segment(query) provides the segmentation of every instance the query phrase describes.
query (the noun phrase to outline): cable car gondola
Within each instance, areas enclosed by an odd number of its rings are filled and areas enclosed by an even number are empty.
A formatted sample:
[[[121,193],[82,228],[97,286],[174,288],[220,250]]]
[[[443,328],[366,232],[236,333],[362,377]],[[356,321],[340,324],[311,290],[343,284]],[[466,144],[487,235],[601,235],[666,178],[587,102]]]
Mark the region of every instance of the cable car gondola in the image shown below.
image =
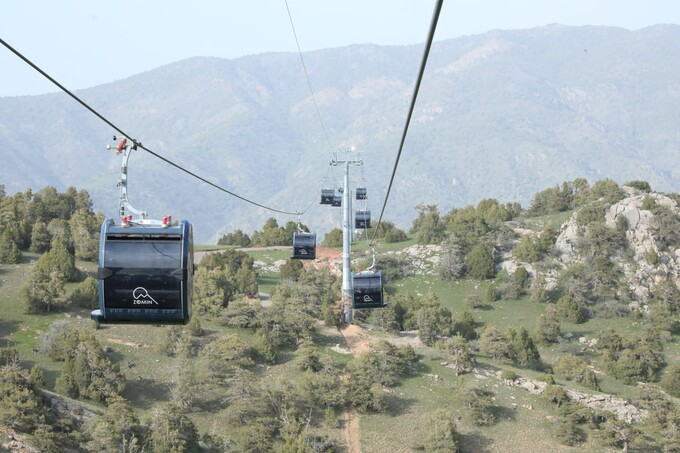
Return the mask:
[[[366,200],[367,198],[367,191],[366,187],[357,187],[356,189],[355,196],[356,200]]]
[[[292,259],[307,259],[311,260],[315,259],[316,241],[316,233],[298,232],[293,233],[293,252]]]
[[[371,229],[371,221],[370,210],[357,210],[355,218],[355,227],[358,229]]]
[[[334,195],[334,189],[330,188],[322,188],[321,193],[321,200],[320,204],[330,205],[333,203]]]
[[[341,207],[342,205],[342,195],[334,195],[332,202],[332,207]]]
[[[382,275],[381,271],[374,272],[370,271],[366,271],[352,274],[353,284],[353,308],[361,309],[362,308],[380,308],[385,306]]]
[[[186,324],[191,319],[191,304],[193,273],[193,245],[191,224],[186,219],[175,225],[168,225],[169,217],[162,222],[143,220],[132,224],[127,217],[121,225],[116,225],[113,219],[108,219],[102,224],[99,255],[99,309],[91,312],[91,318],[101,323],[180,324]]]

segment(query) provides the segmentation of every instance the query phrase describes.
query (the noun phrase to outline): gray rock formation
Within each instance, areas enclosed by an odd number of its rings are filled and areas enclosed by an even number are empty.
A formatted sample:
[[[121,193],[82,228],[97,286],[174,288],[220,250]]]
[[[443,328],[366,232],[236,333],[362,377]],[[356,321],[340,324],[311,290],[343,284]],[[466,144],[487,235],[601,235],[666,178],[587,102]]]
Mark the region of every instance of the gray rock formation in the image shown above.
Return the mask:
[[[680,249],[661,247],[655,236],[654,215],[652,211],[643,208],[645,198],[650,197],[657,205],[666,206],[680,216],[680,211],[676,201],[661,193],[641,193],[631,188],[623,186],[627,196],[619,202],[610,206],[605,215],[605,222],[610,227],[615,228],[619,218],[624,217],[627,224],[626,237],[632,260],[621,260],[620,264],[634,298],[640,303],[648,301],[655,286],[662,281],[671,281],[677,285],[680,285]],[[575,247],[587,230],[576,222],[577,211],[562,227],[555,244],[555,254],[560,262],[565,265],[582,261]],[[658,257],[657,263],[650,263],[648,257],[653,250]]]

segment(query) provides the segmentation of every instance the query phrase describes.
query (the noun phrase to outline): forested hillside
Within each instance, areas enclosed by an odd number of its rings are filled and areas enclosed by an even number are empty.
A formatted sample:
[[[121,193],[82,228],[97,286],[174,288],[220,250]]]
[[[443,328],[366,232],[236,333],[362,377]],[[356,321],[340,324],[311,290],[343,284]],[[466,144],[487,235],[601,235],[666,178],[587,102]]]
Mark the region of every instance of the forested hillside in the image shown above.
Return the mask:
[[[356,311],[353,325],[339,324],[339,250],[320,248],[316,261],[292,261],[288,250],[224,247],[202,256],[195,275],[193,320],[186,326],[96,325],[88,316],[97,299],[96,255],[101,215],[93,213],[88,192],[71,188],[62,193],[52,188],[0,195],[0,212],[0,449],[36,447],[39,451],[366,451],[645,451],[676,451],[679,444],[680,394],[678,282],[680,277],[679,194],[656,192],[646,181],[632,180],[621,186],[609,178],[591,183],[581,177],[537,192],[527,207],[490,198],[442,213],[435,204],[419,204],[408,235],[392,226],[379,232],[377,264],[387,279],[387,308]],[[224,243],[279,245],[291,232],[271,219],[257,232],[234,231],[222,237]],[[352,267],[363,270],[371,258],[365,242],[353,244]],[[324,240],[334,242],[333,231]]]
[[[527,204],[537,190],[580,177],[595,180],[610,178],[620,183],[641,178],[662,191],[678,191],[677,130],[680,29],[674,25],[660,25],[633,32],[617,28],[549,26],[527,30],[497,31],[434,43],[386,215],[401,229],[407,228],[418,204],[436,204],[447,211],[488,197]],[[113,83],[79,91],[79,97],[147,147],[242,196],[288,212],[305,211],[304,223],[323,234],[339,224],[338,213],[314,203],[322,185],[337,186],[340,173],[332,174],[327,167],[334,153],[356,147],[365,163],[363,175],[369,190],[369,208],[378,209],[387,188],[423,46],[386,47],[363,45],[304,53],[304,58],[327,135],[322,130],[297,54],[260,54],[237,59],[191,58]],[[54,186],[61,190],[73,185],[89,190],[96,208],[113,217],[117,208],[119,161],[104,149],[114,131],[64,94],[0,99],[0,178],[12,193],[28,187]],[[272,215],[196,181],[140,150],[130,160],[130,202],[157,218],[168,215],[193,221],[197,237],[205,243],[235,229],[253,231]],[[358,184],[363,174],[356,168],[351,177]],[[276,214],[276,220],[283,225],[292,218]]]

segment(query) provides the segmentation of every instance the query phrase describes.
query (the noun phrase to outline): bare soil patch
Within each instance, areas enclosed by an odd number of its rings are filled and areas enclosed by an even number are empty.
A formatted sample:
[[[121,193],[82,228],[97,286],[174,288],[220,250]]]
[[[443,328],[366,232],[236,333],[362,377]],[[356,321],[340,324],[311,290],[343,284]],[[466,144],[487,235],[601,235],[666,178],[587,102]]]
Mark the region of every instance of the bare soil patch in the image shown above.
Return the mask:
[[[341,268],[342,258],[342,250],[323,247],[316,247],[316,259],[307,261],[306,260],[305,265],[319,269],[328,268],[334,275],[340,275],[342,270]]]

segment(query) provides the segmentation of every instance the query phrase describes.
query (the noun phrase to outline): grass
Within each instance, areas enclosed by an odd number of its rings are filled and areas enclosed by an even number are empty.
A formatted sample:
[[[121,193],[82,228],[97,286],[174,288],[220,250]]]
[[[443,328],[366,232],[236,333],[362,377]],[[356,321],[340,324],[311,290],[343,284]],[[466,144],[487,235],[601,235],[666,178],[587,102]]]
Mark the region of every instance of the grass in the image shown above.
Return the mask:
[[[385,252],[401,250],[416,244],[415,238],[409,237],[406,241],[393,243],[389,243],[379,240],[378,241],[377,251],[381,252]],[[363,251],[370,250],[371,246],[366,241],[365,236],[353,242],[351,247],[353,251],[361,252]]]
[[[204,244],[194,244],[194,250],[197,251],[207,252],[214,251],[221,251],[236,248],[238,247],[224,245]]]
[[[562,212],[533,217],[525,219],[524,223],[526,227],[540,232],[545,226],[547,226],[553,229],[557,229],[567,221],[572,215],[574,211],[572,210]]]
[[[22,263],[14,265],[3,265],[0,275],[0,345],[14,346],[18,349],[22,357],[32,365],[37,364],[46,368],[48,380],[60,367],[47,367],[45,361],[32,351],[39,345],[40,338],[54,320],[58,319],[64,315],[56,313],[41,315],[28,315],[24,313],[24,309],[19,300],[19,293],[38,258],[38,254],[25,253]]]
[[[420,445],[431,428],[428,424],[428,415],[439,409],[446,409],[454,415],[456,424],[463,437],[466,451],[521,451],[526,452],[573,451],[557,443],[552,436],[553,425],[548,418],[554,416],[551,406],[520,388],[506,386],[496,379],[472,375],[456,376],[451,369],[441,367],[441,360],[422,360],[417,374],[404,378],[399,385],[390,389],[386,396],[390,407],[389,413],[377,414],[362,414],[361,419],[361,430],[362,452],[412,452]],[[472,425],[461,400],[466,388],[477,387],[493,392],[496,422],[492,425],[482,428]]]
[[[545,305],[533,302],[526,296],[518,300],[499,300],[490,303],[486,302],[482,308],[473,309],[467,305],[466,299],[469,294],[476,293],[484,302],[487,287],[494,283],[490,281],[480,281],[469,279],[463,279],[452,282],[445,282],[433,275],[421,275],[406,278],[387,285],[388,294],[399,292],[421,295],[431,292],[437,295],[442,305],[450,309],[454,316],[458,313],[468,311],[472,313],[479,327],[487,325],[503,326],[523,326],[531,332],[535,327],[537,319],[545,311]]]
[[[578,448],[565,447],[556,442],[553,435],[556,411],[540,398],[516,387],[508,387],[494,378],[483,378],[470,374],[460,377],[441,365],[445,359],[437,349],[425,348],[420,351],[424,357],[415,372],[407,376],[396,386],[385,391],[390,411],[383,414],[361,414],[360,421],[362,452],[411,451],[418,446],[428,429],[427,416],[438,408],[448,408],[454,414],[467,451],[605,451],[592,438]],[[123,395],[134,404],[143,420],[149,420],[154,405],[170,399],[180,371],[179,359],[160,352],[169,327],[112,325],[94,331],[102,344],[110,349],[109,357],[120,366],[128,381]],[[484,300],[487,287],[493,283],[465,279],[447,283],[432,275],[418,275],[395,281],[387,285],[388,296],[397,293],[421,294],[433,292],[454,315],[463,311],[471,312],[479,326],[494,325],[503,330],[512,327],[523,326],[532,333],[538,318],[545,310],[545,304],[532,302],[526,297],[512,301],[500,300],[472,310],[466,303],[466,296],[474,291]],[[44,354],[34,352],[42,335],[56,319],[66,319],[64,312],[41,315],[26,315],[17,303],[19,290],[24,284],[38,255],[27,253],[22,264],[2,266],[0,277],[0,345],[17,345],[26,366],[38,365],[45,369],[48,389],[52,389],[62,365],[52,361]],[[198,385],[196,389],[196,398],[205,406],[191,415],[202,434],[229,424],[225,385]],[[461,401],[462,392],[469,386],[482,387],[494,393],[497,422],[491,426],[482,428],[471,425]],[[596,318],[581,324],[562,323],[562,331],[572,333],[576,337],[597,338],[601,331],[612,328],[627,338],[642,333],[648,327],[627,317],[610,319]],[[258,366],[254,370],[267,385],[296,381],[301,376],[294,359],[294,350],[282,352],[282,362],[272,367]],[[341,369],[346,366],[352,356],[334,352],[330,348],[344,341],[333,329],[325,329],[316,334],[315,343],[321,355],[328,355]],[[538,348],[545,363],[551,364],[566,351],[582,352],[598,366],[596,355],[575,342]],[[207,342],[226,332],[236,333],[249,341],[255,339],[252,331],[223,326],[215,320],[200,319],[207,335],[197,341]],[[629,399],[637,399],[637,388],[601,374],[601,391]],[[247,251],[254,259],[268,266],[279,260],[289,259],[290,250]],[[278,272],[260,270],[258,274],[259,291],[270,293],[280,281]],[[342,431],[323,426],[321,414],[314,414],[313,433],[330,436],[339,445],[342,441]],[[540,373],[494,362],[479,355],[478,361],[486,367],[511,369],[520,375],[536,378]],[[92,328],[88,310],[75,310],[69,322],[87,328]],[[676,363],[680,356],[680,343],[673,341],[665,345],[666,363]],[[192,361],[192,368],[200,382],[208,381],[207,364],[199,357]],[[402,243],[381,245],[381,251],[396,250],[415,244],[412,239]],[[90,274],[96,272],[97,263],[77,263]],[[368,250],[368,245],[358,243],[352,249],[359,254]],[[596,392],[568,383],[568,387],[591,393]],[[76,284],[67,284],[67,291],[72,291]],[[390,334],[375,332],[376,336],[385,337]]]

